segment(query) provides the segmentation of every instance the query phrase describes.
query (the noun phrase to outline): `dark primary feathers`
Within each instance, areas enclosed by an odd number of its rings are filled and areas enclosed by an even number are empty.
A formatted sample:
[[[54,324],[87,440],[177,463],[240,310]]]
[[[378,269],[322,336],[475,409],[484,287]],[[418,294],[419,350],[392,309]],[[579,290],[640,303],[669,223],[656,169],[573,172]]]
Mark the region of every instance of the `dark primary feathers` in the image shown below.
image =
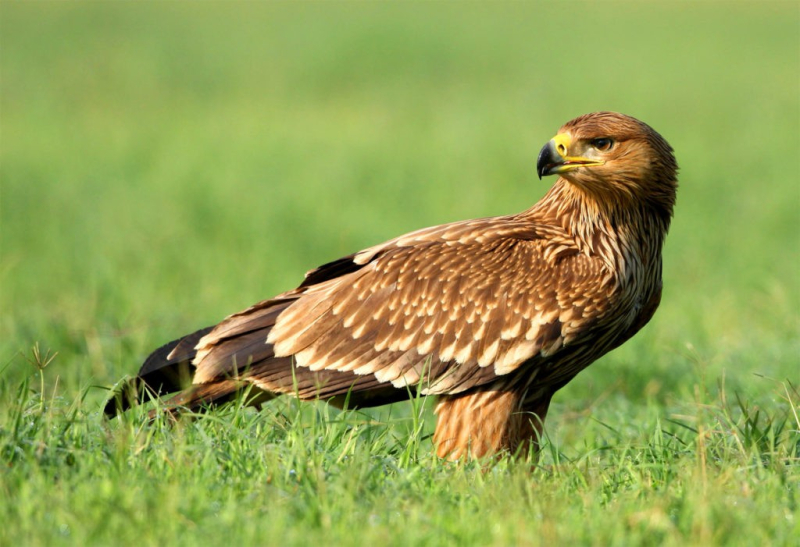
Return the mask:
[[[537,442],[551,396],[591,362],[628,339],[650,320],[661,298],[661,251],[675,200],[677,166],[668,143],[646,124],[618,113],[600,112],[573,119],[542,149],[537,167],[540,175],[561,175],[543,200],[520,214],[452,223],[413,232],[311,270],[300,287],[257,304],[217,324],[160,347],[145,362],[136,378],[126,383],[105,408],[110,416],[143,399],[143,392],[179,393],[167,401],[168,408],[192,408],[229,399],[247,386],[263,400],[282,394],[359,406],[374,406],[405,399],[414,388],[438,397],[437,452],[441,457],[484,456],[504,449],[515,451]]]

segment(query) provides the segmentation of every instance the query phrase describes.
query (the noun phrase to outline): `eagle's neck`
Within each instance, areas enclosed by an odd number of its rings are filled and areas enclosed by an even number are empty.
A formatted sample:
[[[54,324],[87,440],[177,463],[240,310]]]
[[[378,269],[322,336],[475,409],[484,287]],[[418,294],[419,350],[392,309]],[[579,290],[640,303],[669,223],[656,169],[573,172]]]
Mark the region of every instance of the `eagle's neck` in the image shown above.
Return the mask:
[[[601,199],[561,178],[535,206],[521,214],[538,224],[555,225],[567,232],[574,240],[579,251],[587,255],[600,257],[610,270],[616,273],[621,281],[631,280],[638,275],[637,270],[660,270],[661,250],[670,222],[671,210],[664,211],[645,201]]]

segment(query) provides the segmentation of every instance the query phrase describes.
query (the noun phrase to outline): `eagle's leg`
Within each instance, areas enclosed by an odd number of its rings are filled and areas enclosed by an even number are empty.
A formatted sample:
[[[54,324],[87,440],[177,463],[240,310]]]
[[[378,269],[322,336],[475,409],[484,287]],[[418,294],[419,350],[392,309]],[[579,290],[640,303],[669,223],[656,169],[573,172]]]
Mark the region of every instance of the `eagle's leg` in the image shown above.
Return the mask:
[[[552,393],[546,393],[534,399],[527,398],[526,393],[512,390],[499,390],[487,389],[459,395],[441,396],[435,410],[438,418],[434,439],[439,457],[455,460],[465,457],[479,458],[502,451],[524,456],[531,449],[537,451]]]

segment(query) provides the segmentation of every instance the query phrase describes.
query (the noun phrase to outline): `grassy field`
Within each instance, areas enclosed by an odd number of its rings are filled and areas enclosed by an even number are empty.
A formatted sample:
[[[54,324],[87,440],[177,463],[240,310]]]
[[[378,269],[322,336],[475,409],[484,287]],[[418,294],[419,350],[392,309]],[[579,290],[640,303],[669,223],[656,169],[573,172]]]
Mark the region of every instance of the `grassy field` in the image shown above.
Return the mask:
[[[797,3],[420,3],[416,4],[118,3],[3,2],[0,13],[0,545],[407,545],[796,545],[800,536],[800,168],[800,10]],[[674,145],[681,168],[678,207],[665,252],[665,293],[660,311],[638,337],[585,371],[553,400],[541,462],[501,460],[492,466],[442,464],[431,455],[432,401],[419,400],[361,414],[279,400],[259,412],[232,406],[175,426],[147,423],[140,411],[107,423],[99,412],[110,385],[135,369],[155,346],[297,284],[306,269],[415,228],[461,219],[520,211],[539,199],[551,182],[534,177],[535,154],[565,120],[601,108],[622,111],[651,123]]]

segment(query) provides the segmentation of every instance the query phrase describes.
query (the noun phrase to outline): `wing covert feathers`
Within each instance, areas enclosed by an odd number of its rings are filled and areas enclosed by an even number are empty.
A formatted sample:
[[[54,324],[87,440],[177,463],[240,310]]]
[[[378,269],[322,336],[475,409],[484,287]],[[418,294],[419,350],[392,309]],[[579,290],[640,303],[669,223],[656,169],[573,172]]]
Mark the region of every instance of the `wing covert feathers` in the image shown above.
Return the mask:
[[[291,381],[301,382],[303,395],[335,396],[356,389],[371,389],[384,383],[399,389],[420,385],[423,394],[456,394],[491,382],[497,378],[514,372],[525,362],[550,355],[582,334],[582,327],[603,314],[609,286],[600,261],[575,252],[564,253],[569,238],[558,229],[541,230],[507,216],[429,228],[336,261],[309,273],[303,286],[229,317],[197,343],[195,384],[200,384],[227,377],[242,377],[263,389],[291,394]],[[554,241],[563,250],[559,253],[548,252]],[[575,295],[575,284],[583,282],[581,293]]]

